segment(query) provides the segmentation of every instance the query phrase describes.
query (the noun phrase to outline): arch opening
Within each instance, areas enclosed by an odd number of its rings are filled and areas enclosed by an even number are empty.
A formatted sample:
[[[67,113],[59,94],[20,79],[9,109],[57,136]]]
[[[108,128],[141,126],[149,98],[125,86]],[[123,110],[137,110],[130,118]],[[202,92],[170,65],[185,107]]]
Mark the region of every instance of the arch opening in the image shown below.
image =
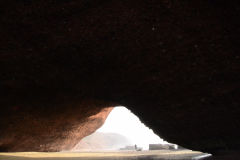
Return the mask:
[[[132,153],[136,156],[140,156],[142,154],[146,156],[156,156],[160,159],[170,157],[166,159],[172,159],[170,158],[179,159],[201,159],[206,158],[211,156],[211,154],[194,151],[184,148],[176,144],[170,143],[160,137],[151,129],[141,122],[139,118],[127,108],[123,106],[118,106],[113,108],[102,126],[90,135],[82,139],[71,151],[78,152],[99,152],[97,153],[106,152],[110,152],[110,154],[117,154],[115,153],[126,154]]]
[[[91,123],[97,121],[103,125],[92,134],[82,139],[75,147],[70,150],[63,150],[60,152],[45,153],[43,152],[27,152],[5,153],[0,153],[0,157],[9,158],[18,158],[23,159],[28,158],[29,160],[37,158],[46,159],[71,159],[74,157],[78,159],[94,159],[98,160],[103,158],[116,159],[136,159],[140,158],[147,159],[184,159],[188,160],[193,159],[200,159],[212,156],[209,154],[182,148],[175,144],[170,143],[162,139],[157,135],[149,128],[142,123],[138,117],[125,107],[120,106],[113,108],[105,108],[101,111],[95,115],[90,116],[88,119],[89,123],[86,127],[91,128]]]
[[[178,145],[170,143],[164,140],[154,133],[152,129],[148,128],[145,124],[141,122],[139,118],[127,108],[123,106],[116,106],[111,112],[108,116],[103,125],[92,134],[82,139],[71,151],[95,151],[118,150],[146,150],[169,149],[174,150],[178,149]]]

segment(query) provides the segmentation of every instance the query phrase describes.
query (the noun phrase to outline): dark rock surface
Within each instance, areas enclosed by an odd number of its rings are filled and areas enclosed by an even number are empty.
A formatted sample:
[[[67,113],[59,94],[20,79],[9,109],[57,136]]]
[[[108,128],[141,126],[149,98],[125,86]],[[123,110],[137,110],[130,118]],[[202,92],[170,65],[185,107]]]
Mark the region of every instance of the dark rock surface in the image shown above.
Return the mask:
[[[96,103],[97,107],[89,102],[84,103],[79,103],[69,104],[63,108],[59,105],[61,109],[52,110],[50,109],[45,109],[44,111],[40,111],[37,109],[20,111],[22,110],[20,107],[19,111],[13,111],[7,115],[1,123],[0,142],[0,147],[1,151],[12,151],[16,152],[23,151],[66,151],[70,150],[83,138],[93,133],[97,129],[102,126],[105,120],[112,109],[112,107],[101,109],[97,108],[102,105],[100,101]]]
[[[117,105],[124,105],[131,109],[144,122],[163,138],[169,141],[192,149],[211,152],[216,150],[239,149],[240,143],[239,131],[240,99],[240,70],[239,39],[240,23],[239,19],[240,11],[239,1],[209,0],[190,1],[186,0],[78,0],[59,1],[55,0],[22,0],[0,1],[0,108],[0,151],[24,151],[30,149],[40,151],[39,147],[35,146],[35,142],[25,142],[16,148],[13,147],[19,143],[20,135],[30,135],[35,138],[43,139],[40,135],[45,134],[45,127],[53,129],[55,134],[48,136],[46,150],[52,150],[50,146],[59,139],[63,142],[66,138],[60,136],[61,130],[56,131],[56,121],[72,126],[76,121],[70,121],[79,113],[79,122],[85,118],[96,113],[102,108]],[[29,127],[33,128],[39,132],[33,132]],[[44,128],[38,127],[43,124]],[[83,103],[87,105],[77,105]]]

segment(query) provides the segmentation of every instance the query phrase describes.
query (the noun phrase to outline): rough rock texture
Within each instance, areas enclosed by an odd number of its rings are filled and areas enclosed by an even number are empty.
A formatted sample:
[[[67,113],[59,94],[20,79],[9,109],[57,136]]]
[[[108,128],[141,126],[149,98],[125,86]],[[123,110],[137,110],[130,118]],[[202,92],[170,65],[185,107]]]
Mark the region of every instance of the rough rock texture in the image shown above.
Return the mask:
[[[94,103],[99,106],[92,105],[90,101],[83,103],[76,103],[68,104],[64,108],[58,109],[59,108],[49,109],[44,109],[44,111],[39,111],[38,109],[30,110],[22,110],[21,107],[17,108],[7,115],[7,119],[1,122],[0,143],[0,147],[1,151],[60,151],[71,150],[82,138],[91,134],[97,129],[102,126],[106,118],[112,109],[112,107],[104,108],[100,110],[98,107],[100,106],[104,107],[100,102]],[[77,107],[75,110],[72,106]]]
[[[51,128],[54,134],[47,136],[49,144],[53,144],[61,138],[61,143],[65,141],[56,124],[69,123],[70,126],[97,112],[96,108],[100,108],[118,105],[124,105],[131,109],[144,122],[162,137],[170,142],[178,144],[188,148],[210,152],[223,149],[239,149],[240,143],[239,131],[240,123],[239,119],[240,111],[240,62],[239,48],[240,22],[240,6],[238,0],[227,1],[223,0],[201,0],[197,1],[183,0],[71,0],[64,1],[50,0],[26,0],[22,1],[14,0],[0,1],[0,97],[0,104],[1,108],[0,117],[0,151],[24,151],[25,142],[20,145],[18,135],[31,135],[35,140],[45,134],[45,128]],[[34,143],[28,143],[35,151],[42,150]],[[80,103],[89,99],[90,105],[71,105]],[[76,118],[71,113],[83,116],[78,121],[70,121]],[[31,123],[35,123],[33,131],[28,127]],[[43,123],[44,128],[34,132]],[[51,145],[44,148],[51,151]],[[100,105],[96,101],[104,102]],[[13,143],[18,146],[14,148]],[[25,127],[29,129],[21,129]]]

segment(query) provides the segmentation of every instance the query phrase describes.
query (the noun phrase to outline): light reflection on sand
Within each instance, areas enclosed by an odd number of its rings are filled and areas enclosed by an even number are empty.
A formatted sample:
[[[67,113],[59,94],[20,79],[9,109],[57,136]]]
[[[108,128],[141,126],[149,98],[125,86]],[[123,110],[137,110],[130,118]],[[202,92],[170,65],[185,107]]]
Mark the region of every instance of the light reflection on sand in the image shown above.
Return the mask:
[[[207,154],[200,152],[188,150],[171,151],[169,150],[157,150],[153,151],[130,151],[108,152],[27,152],[5,153],[0,153],[0,160],[30,160],[34,159],[55,160],[91,160],[98,160],[107,159],[111,160],[120,159],[130,159],[128,160],[135,159],[187,159],[193,159],[197,157],[207,156],[209,154]]]

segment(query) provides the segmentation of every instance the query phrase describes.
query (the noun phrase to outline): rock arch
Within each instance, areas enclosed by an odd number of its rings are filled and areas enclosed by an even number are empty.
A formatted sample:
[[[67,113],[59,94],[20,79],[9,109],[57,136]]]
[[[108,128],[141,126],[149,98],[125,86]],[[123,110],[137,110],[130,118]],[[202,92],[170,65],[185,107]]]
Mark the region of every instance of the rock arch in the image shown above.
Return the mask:
[[[22,146],[27,146],[33,150],[38,151],[40,145],[47,151],[59,150],[51,146],[58,140],[62,142],[66,137],[65,133],[58,135],[52,134],[46,139],[46,143],[41,144],[36,147],[32,141],[27,141],[23,144],[17,142],[22,140],[22,135],[31,135],[36,140],[42,141],[41,135],[52,133],[61,133],[61,129],[56,131],[56,124],[62,125],[67,133],[73,130],[66,126],[71,126],[76,122],[81,123],[86,118],[98,112],[103,108],[120,105],[127,106],[147,124],[164,138],[172,142],[194,149],[209,152],[222,149],[239,149],[240,144],[239,133],[239,85],[240,75],[238,38],[239,32],[239,1],[196,1],[174,0],[170,1],[148,0],[128,0],[116,1],[108,0],[100,1],[96,0],[82,1],[41,1],[43,0],[21,2],[12,0],[13,1],[1,1],[0,31],[1,35],[0,40],[1,47],[0,62],[1,66],[0,101],[1,110],[0,115],[0,151],[22,151],[29,150]],[[19,147],[15,147],[16,143],[21,144]],[[43,130],[50,130],[44,134]]]

